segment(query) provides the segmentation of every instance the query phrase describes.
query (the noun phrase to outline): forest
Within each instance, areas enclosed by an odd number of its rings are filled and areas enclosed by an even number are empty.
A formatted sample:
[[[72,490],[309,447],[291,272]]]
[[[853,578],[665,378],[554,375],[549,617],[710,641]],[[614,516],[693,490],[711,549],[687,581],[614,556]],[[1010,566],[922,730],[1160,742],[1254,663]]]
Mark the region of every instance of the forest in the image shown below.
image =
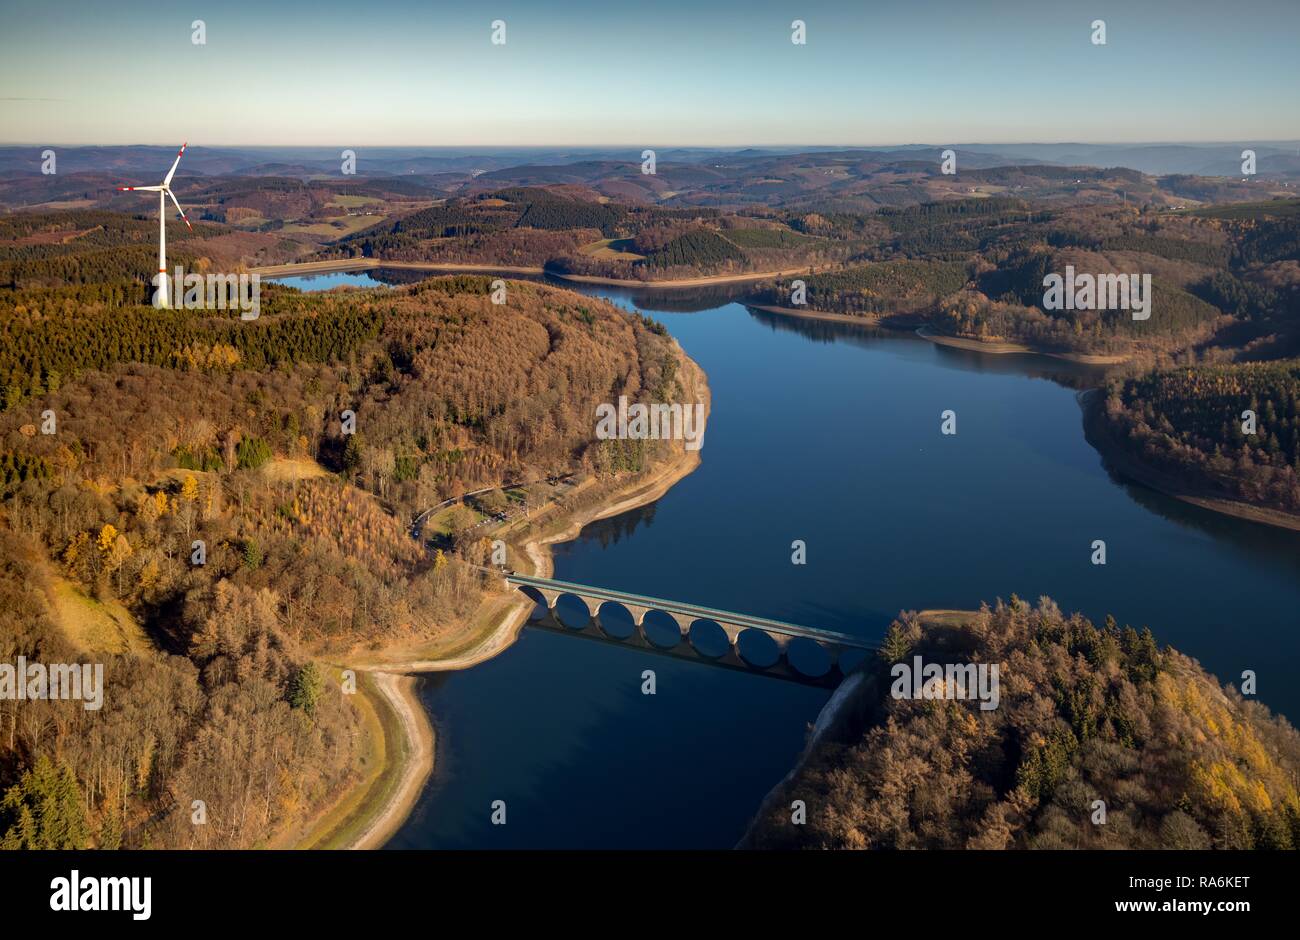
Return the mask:
[[[310,294],[265,283],[260,317],[157,310],[146,304],[156,250],[157,218],[91,209],[0,217],[0,658],[106,662],[106,708],[94,716],[67,702],[36,709],[0,701],[0,843],[7,847],[264,846],[357,781],[362,731],[334,666],[354,650],[453,636],[496,585],[471,566],[487,546],[462,538],[456,555],[427,555],[409,534],[418,511],[473,488],[560,476],[609,480],[650,469],[665,455],[649,442],[593,441],[593,406],[625,396],[682,399],[682,353],[659,325],[600,301],[539,284],[510,281],[506,306],[491,304],[489,277],[438,277],[391,289]],[[1116,377],[1105,390],[1105,425],[1129,454],[1206,492],[1295,514],[1299,507],[1300,214],[1274,202],[1188,211],[969,197],[854,214],[829,205],[799,209],[692,207],[610,202],[579,186],[519,187],[458,196],[405,211],[321,246],[315,255],[516,265],[642,280],[807,267],[808,308],[868,316],[901,312],[944,333],[1060,352],[1129,354],[1143,367]],[[1296,843],[1295,734],[1146,635],[1012,600],[947,633],[905,616],[889,635],[891,655],[954,650],[1007,664],[1015,692],[997,715],[923,703],[878,702],[865,710],[858,739],[827,744],[792,785],[810,787],[827,811],[796,836],[774,816],[761,837],[770,844],[901,846],[1282,846]],[[1069,264],[1086,271],[1149,271],[1156,287],[1151,321],[1135,322],[1121,313],[1042,309],[1042,277]],[[169,234],[169,259],[198,272],[296,254],[302,245],[213,222]],[[221,212],[326,205],[326,192],[272,181],[216,195]],[[1115,827],[1080,828],[1078,801],[1110,780]],[[791,277],[751,299],[787,306]],[[212,825],[189,824],[192,800],[204,800]]]
[[[1067,616],[1047,597],[1034,605],[1014,597],[951,622],[905,613],[891,625],[876,662],[868,665],[840,726],[812,749],[791,779],[782,783],[752,825],[743,845],[756,848],[905,849],[1291,849],[1300,847],[1300,733],[1257,701],[1220,685],[1191,658],[1157,643],[1149,631],[1120,626],[1110,617],[1099,627],[1077,613]],[[999,664],[1000,702],[994,710],[980,710],[979,701],[891,696],[891,666],[919,655],[925,663]],[[807,805],[807,824],[792,826],[789,807],[796,798]]]
[[[931,310],[939,300],[961,289],[968,279],[967,266],[958,262],[936,262],[901,260],[851,267],[837,271],[803,276],[806,304],[811,309],[866,316],[898,315]],[[795,277],[779,278],[772,287],[758,290],[753,297],[757,302],[777,306],[790,306]]]
[[[1275,362],[1214,364],[1160,371],[1133,378],[1113,380],[1108,387],[1102,416],[1108,430],[1126,452],[1139,457],[1143,465],[1171,477],[1199,493],[1241,501],[1290,513],[1300,513],[1300,360]]]
[[[833,231],[857,249],[846,265],[802,277],[809,310],[925,322],[938,333],[982,341],[1019,343],[1045,352],[1126,357],[1151,365],[1229,357],[1278,358],[1300,353],[1300,216],[1285,209],[1288,202],[1254,204],[1250,211],[1221,207],[1192,215],[1143,207],[1036,204],[1003,196],[881,209],[872,216],[876,229],[845,215],[808,216],[790,225],[796,230]],[[1124,310],[1045,310],[1044,277],[1070,267],[1093,274],[1150,273],[1154,285],[1151,318],[1136,321]],[[757,303],[788,306],[792,277],[755,292]]]
[[[747,216],[711,208],[673,208],[597,201],[593,192],[577,187],[515,187],[452,199],[376,225],[320,248],[317,258],[362,257],[393,260],[541,266],[556,272],[648,281],[839,262],[865,246],[836,229],[815,233],[794,230],[799,216],[773,213],[760,207]],[[584,250],[603,239],[629,241],[633,258],[602,254]]]
[[[490,278],[453,276],[391,289],[310,294],[267,284],[258,321],[154,309],[117,285],[29,287],[0,303],[6,393],[0,428],[0,660],[104,661],[107,687],[102,712],[84,712],[77,702],[0,703],[0,844],[10,847],[263,847],[312,816],[359,779],[363,735],[357,710],[343,694],[337,665],[352,651],[456,636],[499,584],[466,562],[485,560],[487,545],[468,539],[457,556],[426,553],[409,533],[414,514],[451,496],[492,484],[567,475],[609,477],[651,469],[667,441],[643,446],[632,460],[595,445],[594,405],[624,396],[679,396],[679,349],[660,327],[606,303],[537,284],[511,282],[505,307],[490,302]],[[209,824],[191,824],[192,801],[203,800]],[[355,415],[355,434],[344,433],[345,411]]]

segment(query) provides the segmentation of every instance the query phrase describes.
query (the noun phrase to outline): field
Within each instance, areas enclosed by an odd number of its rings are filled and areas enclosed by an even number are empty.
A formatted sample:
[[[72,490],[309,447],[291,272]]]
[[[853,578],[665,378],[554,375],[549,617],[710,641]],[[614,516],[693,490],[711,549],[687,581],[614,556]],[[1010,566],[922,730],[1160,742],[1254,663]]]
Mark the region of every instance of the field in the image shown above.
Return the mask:
[[[630,250],[633,239],[628,238],[620,239],[604,239],[584,246],[580,249],[581,253],[590,257],[608,260],[616,260],[637,261],[645,257]]]
[[[288,223],[280,231],[284,234],[304,234],[328,237],[345,237],[370,227],[383,220],[383,214],[344,216],[326,221]]]
[[[89,652],[108,652],[112,653],[141,652],[152,649],[152,645],[144,631],[121,602],[111,598],[102,602],[89,597],[79,586],[60,578],[53,583],[51,600],[61,628],[71,643],[79,649]]]

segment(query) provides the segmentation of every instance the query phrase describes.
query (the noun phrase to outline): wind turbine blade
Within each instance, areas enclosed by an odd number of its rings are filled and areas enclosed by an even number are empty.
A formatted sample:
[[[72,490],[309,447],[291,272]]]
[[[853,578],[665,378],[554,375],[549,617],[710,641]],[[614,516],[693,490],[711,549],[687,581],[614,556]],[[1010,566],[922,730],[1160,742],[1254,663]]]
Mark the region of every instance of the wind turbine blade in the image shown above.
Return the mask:
[[[118,187],[118,191],[162,191],[164,187],[158,186],[140,186],[136,187]]]
[[[192,227],[183,209],[170,189],[167,189],[166,192],[176,206],[182,218],[190,231],[192,231]]]
[[[167,174],[162,184],[163,187],[168,187],[175,173],[180,160],[184,153],[187,146],[187,142],[182,145],[170,170]]]

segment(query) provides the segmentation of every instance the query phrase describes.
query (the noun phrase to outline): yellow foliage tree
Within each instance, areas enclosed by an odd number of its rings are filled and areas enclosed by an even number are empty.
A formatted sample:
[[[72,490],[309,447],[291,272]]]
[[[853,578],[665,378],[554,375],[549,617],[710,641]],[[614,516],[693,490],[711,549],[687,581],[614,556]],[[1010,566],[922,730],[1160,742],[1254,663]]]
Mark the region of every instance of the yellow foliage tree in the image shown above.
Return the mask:
[[[112,550],[119,533],[111,523],[107,523],[101,529],[97,539],[97,545],[101,553],[106,554]]]
[[[158,563],[155,559],[151,559],[143,565],[138,576],[140,586],[145,589],[151,588],[157,584],[161,574],[160,567]]]
[[[156,521],[160,514],[159,506],[155,498],[146,493],[142,493],[137,501],[136,514],[148,522]]]
[[[70,570],[74,569],[81,556],[82,552],[89,541],[89,535],[84,531],[79,533],[71,539],[62,556],[62,559],[66,567]]]

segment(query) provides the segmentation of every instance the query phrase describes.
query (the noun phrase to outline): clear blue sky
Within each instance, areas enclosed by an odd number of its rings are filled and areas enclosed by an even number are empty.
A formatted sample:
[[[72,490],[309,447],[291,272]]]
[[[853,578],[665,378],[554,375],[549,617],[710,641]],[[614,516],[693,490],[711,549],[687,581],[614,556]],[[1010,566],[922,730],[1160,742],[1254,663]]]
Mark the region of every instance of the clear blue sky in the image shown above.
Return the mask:
[[[0,12],[0,143],[271,145],[864,145],[960,142],[1224,140],[1300,139],[1300,0],[845,0],[835,3],[812,0],[630,0],[437,3],[279,0],[176,2],[6,2]],[[790,44],[790,22],[807,21],[808,45]],[[507,45],[489,43],[491,20],[507,21]],[[1090,23],[1106,20],[1108,45],[1092,45]],[[206,20],[207,45],[192,45],[190,23]]]

